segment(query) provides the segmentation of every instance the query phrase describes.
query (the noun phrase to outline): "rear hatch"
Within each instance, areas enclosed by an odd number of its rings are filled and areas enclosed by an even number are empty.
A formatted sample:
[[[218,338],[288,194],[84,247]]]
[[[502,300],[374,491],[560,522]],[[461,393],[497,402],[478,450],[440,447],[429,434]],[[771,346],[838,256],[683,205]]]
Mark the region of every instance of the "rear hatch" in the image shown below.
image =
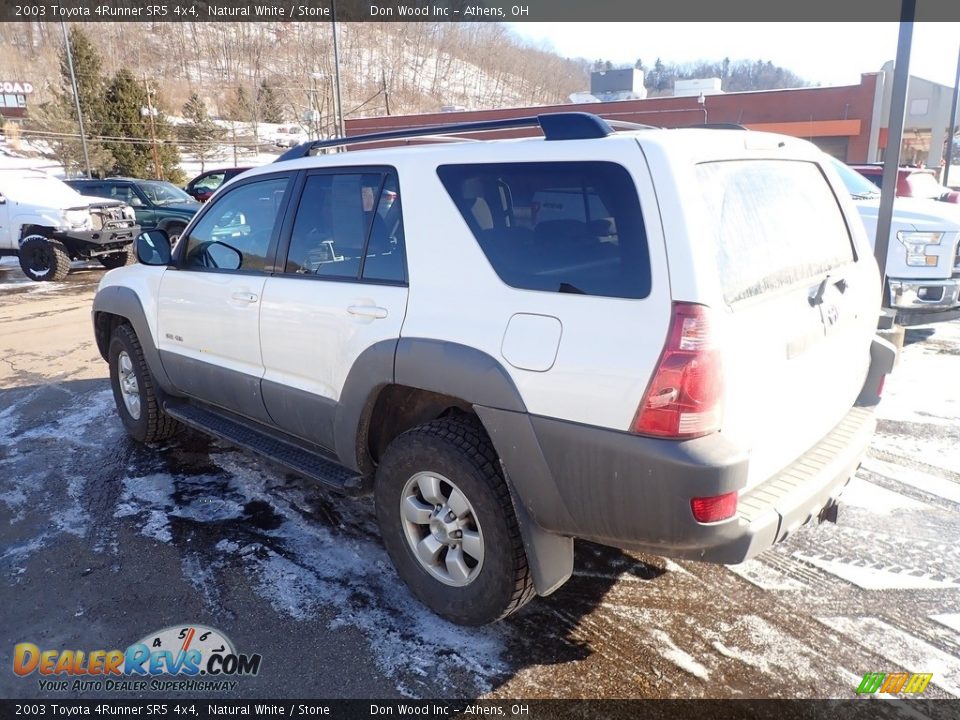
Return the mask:
[[[722,433],[750,453],[749,488],[790,464],[828,433],[852,407],[868,371],[870,341],[876,327],[879,290],[874,261],[855,240],[838,198],[818,163],[809,160],[752,158],[699,163],[695,171],[705,211],[723,302],[719,314],[725,383]],[[862,228],[852,227],[862,237]]]

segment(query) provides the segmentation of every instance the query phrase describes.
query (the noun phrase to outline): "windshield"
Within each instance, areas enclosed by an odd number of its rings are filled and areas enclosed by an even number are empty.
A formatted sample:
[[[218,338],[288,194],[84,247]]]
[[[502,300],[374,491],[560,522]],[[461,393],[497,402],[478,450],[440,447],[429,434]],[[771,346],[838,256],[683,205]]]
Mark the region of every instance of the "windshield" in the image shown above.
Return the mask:
[[[0,175],[0,191],[5,196],[13,201],[61,208],[87,207],[88,203],[82,198],[80,194],[58,179],[41,173],[5,173]]]
[[[872,183],[859,173],[833,157],[828,157],[829,162],[831,163],[839,175],[847,190],[854,199],[863,199],[879,197],[880,193],[879,189]]]
[[[188,203],[192,204],[196,201],[185,192],[170,183],[159,181],[146,181],[139,184],[141,190],[153,204],[160,205],[166,205],[176,203]]]

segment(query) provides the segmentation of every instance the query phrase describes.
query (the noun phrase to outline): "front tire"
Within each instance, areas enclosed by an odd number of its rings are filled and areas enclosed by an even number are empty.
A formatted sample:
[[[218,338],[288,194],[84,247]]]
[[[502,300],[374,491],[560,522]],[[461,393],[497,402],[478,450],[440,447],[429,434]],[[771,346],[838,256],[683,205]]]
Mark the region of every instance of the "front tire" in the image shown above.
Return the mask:
[[[113,331],[108,352],[111,385],[118,413],[128,434],[138,441],[148,443],[162,441],[176,434],[183,426],[163,412],[156,393],[154,382],[143,355],[142,348],[135,332],[127,325],[120,325]]]
[[[172,223],[167,226],[167,233],[170,245],[172,247],[178,239],[185,229],[186,225],[178,223]]]
[[[415,596],[436,614],[461,625],[482,625],[502,619],[525,605],[535,593],[511,499],[497,456],[478,419],[466,418],[441,418],[404,432],[389,445],[378,467],[375,488],[376,514],[385,546],[398,572]]]
[[[18,253],[21,269],[28,278],[35,281],[61,281],[65,279],[70,269],[70,257],[64,245],[60,241],[40,235],[33,235],[26,238],[21,245]]]
[[[99,256],[98,259],[102,266],[108,269],[113,269],[137,263],[133,242],[120,251],[109,255]]]

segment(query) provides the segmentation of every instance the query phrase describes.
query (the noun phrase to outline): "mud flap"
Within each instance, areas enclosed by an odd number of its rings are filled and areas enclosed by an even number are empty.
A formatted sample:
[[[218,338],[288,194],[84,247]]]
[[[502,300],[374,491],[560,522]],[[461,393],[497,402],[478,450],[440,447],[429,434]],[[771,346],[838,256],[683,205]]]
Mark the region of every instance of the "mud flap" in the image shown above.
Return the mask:
[[[521,503],[517,501],[517,497],[512,484],[504,469],[506,479],[511,492],[511,498],[521,534],[524,547],[536,591],[539,596],[550,595],[565,583],[572,575],[574,557],[573,538],[546,532],[535,523]]]
[[[880,393],[883,378],[893,370],[897,357],[897,351],[893,344],[879,336],[875,336],[871,345],[870,352],[871,361],[867,376],[856,404],[862,407],[869,407],[877,405],[880,400]]]

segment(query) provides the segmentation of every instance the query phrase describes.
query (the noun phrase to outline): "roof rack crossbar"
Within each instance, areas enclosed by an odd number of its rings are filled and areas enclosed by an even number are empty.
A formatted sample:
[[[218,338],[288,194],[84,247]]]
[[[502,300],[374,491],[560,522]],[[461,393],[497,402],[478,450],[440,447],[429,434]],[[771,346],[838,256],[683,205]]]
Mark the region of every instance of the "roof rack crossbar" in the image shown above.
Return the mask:
[[[561,112],[526,117],[467,122],[399,129],[326,140],[312,141],[295,146],[281,155],[276,162],[306,157],[321,149],[409,138],[422,138],[494,131],[527,127],[540,127],[546,140],[588,139],[604,137],[614,132],[611,126],[604,120],[593,114],[577,112]]]

